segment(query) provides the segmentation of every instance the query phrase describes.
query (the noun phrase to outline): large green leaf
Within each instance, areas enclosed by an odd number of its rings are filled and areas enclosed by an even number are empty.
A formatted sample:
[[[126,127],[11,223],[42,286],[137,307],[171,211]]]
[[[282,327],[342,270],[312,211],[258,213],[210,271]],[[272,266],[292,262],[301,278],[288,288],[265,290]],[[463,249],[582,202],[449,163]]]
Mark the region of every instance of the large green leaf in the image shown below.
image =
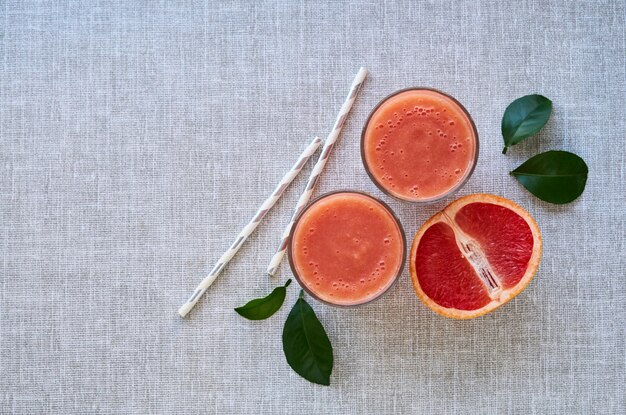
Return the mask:
[[[242,316],[250,320],[260,320],[267,319],[280,309],[286,296],[286,289],[292,281],[289,279],[284,286],[277,287],[266,297],[254,299],[243,306],[234,309],[235,311]]]
[[[550,116],[552,108],[552,102],[544,96],[538,95],[527,95],[512,102],[506,109],[502,119],[501,127],[504,143],[503,155],[505,154],[510,146],[514,145],[535,134],[546,124]]]
[[[575,154],[564,151],[547,151],[531,158],[510,173],[529,191],[542,200],[556,204],[564,204],[572,201],[583,193],[588,175],[588,168],[584,160]]]
[[[314,311],[304,299],[302,290],[300,296],[289,314],[284,326],[282,338],[283,342],[283,349],[288,363],[294,371],[304,378],[311,382],[322,385],[329,385],[333,364],[333,350],[329,339],[322,325],[315,315]]]

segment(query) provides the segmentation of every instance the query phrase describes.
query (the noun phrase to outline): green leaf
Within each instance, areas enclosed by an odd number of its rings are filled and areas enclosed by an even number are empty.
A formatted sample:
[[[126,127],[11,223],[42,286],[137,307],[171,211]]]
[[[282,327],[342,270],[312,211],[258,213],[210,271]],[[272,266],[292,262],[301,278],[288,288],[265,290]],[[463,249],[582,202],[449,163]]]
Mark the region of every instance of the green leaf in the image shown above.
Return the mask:
[[[550,116],[552,108],[552,102],[544,96],[538,95],[527,95],[512,102],[506,109],[502,119],[501,128],[505,146],[502,153],[505,155],[509,147],[516,144],[537,133],[547,122]]]
[[[333,364],[333,350],[329,339],[322,325],[315,315],[314,311],[304,299],[302,290],[300,296],[289,314],[284,326],[282,338],[283,342],[283,349],[288,363],[295,372],[312,383],[323,385],[329,385]]]
[[[562,204],[571,202],[581,195],[585,187],[588,174],[588,168],[584,160],[575,154],[564,151],[547,151],[531,158],[510,173],[528,190],[533,194],[544,201],[556,204]]]
[[[240,315],[250,320],[261,320],[266,319],[273,315],[277,311],[278,311],[284,302],[286,295],[286,289],[292,281],[288,279],[284,286],[280,286],[274,289],[268,296],[252,300],[243,306],[233,309]]]

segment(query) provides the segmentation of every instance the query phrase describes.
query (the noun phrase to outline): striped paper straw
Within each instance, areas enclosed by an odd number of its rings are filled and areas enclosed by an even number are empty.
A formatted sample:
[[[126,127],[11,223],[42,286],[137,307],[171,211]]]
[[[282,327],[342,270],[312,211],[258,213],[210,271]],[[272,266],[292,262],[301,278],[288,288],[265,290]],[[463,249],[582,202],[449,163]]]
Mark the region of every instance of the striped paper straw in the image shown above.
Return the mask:
[[[290,232],[296,218],[309,201],[319,177],[327,162],[330,154],[338,138],[345,121],[349,113],[357,95],[367,75],[367,69],[361,67],[359,71],[354,79],[349,92],[338,114],[334,125],[326,140],[322,151],[312,171],[304,191],[298,201],[293,215],[289,223],[283,233],[281,241],[277,251],[272,258],[268,267],[267,271],[270,276],[275,275],[286,252]]]
[[[298,160],[289,171],[282,179],[273,192],[265,201],[258,210],[250,222],[244,227],[228,250],[222,255],[208,275],[200,283],[186,303],[179,308],[178,312],[183,318],[191,310],[224,268],[242,246],[245,240],[249,237],[272,207],[281,196],[290,183],[294,180],[308,160],[320,146],[321,142],[320,138],[316,137],[312,141],[300,156]]]

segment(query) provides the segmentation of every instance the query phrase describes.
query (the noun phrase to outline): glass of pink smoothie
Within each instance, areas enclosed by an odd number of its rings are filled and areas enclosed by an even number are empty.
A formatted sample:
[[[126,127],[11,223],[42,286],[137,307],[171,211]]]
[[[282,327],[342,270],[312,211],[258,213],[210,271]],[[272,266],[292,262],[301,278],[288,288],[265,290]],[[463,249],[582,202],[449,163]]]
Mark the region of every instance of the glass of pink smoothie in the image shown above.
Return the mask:
[[[406,257],[406,238],[401,224],[387,204],[365,193],[354,191],[337,191],[320,196],[312,202],[301,212],[292,229],[288,249],[288,257],[293,274],[303,288],[313,297],[325,303],[336,306],[352,306],[364,304],[381,296],[392,286],[402,271]]]
[[[412,88],[398,91],[382,100],[373,110],[368,119],[362,133],[361,146],[361,155],[366,171],[374,183],[386,194],[402,200],[421,203],[430,203],[441,199],[455,192],[468,180],[474,169],[478,156],[478,134],[474,123],[466,109],[454,98],[440,91],[426,88]]]

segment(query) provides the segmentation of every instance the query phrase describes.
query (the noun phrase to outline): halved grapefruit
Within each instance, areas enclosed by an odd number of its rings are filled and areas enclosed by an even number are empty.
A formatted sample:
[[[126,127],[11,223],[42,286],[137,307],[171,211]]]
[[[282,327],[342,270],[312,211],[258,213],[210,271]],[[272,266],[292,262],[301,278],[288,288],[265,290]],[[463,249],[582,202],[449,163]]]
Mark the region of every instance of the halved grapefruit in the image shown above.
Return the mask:
[[[510,300],[525,289],[536,273],[541,258],[542,242],[540,231],[537,224],[527,211],[510,200],[498,196],[486,194],[476,194],[463,197],[455,201],[426,221],[414,238],[411,251],[410,270],[415,290],[419,298],[432,310],[444,316],[460,319],[474,318],[492,311]]]

